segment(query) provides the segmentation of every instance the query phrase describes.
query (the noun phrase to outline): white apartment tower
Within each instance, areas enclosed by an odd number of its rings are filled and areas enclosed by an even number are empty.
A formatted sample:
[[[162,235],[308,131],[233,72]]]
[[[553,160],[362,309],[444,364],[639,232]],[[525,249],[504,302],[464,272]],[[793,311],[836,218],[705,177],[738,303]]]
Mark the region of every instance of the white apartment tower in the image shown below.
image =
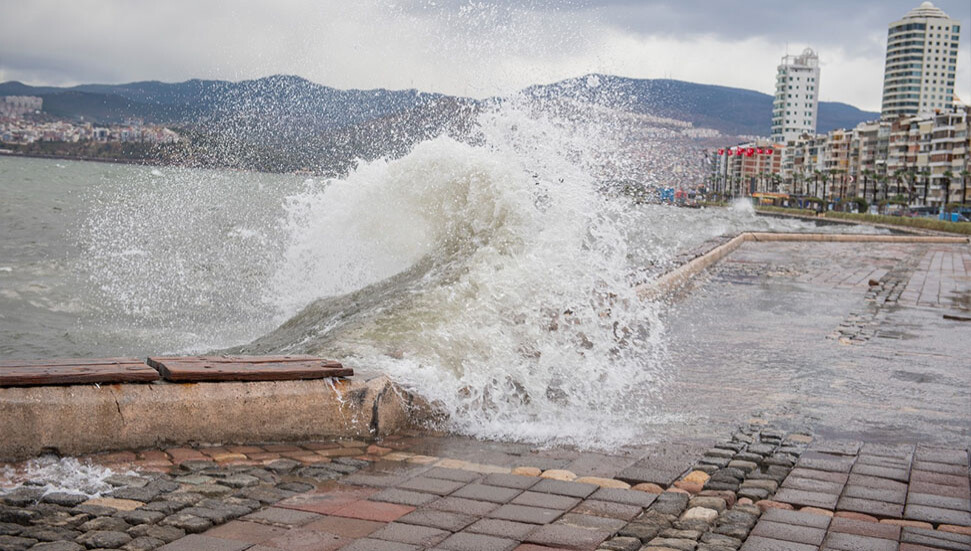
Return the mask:
[[[960,29],[959,23],[931,3],[925,1],[901,19],[889,24],[882,106],[882,118],[889,119],[904,115],[915,115],[919,113],[929,113],[950,108],[953,102]]]
[[[817,125],[819,78],[820,72],[817,54],[810,48],[806,48],[799,56],[787,55],[783,57],[777,73],[771,132],[771,139],[777,143],[785,143],[798,138],[803,134],[815,135]]]

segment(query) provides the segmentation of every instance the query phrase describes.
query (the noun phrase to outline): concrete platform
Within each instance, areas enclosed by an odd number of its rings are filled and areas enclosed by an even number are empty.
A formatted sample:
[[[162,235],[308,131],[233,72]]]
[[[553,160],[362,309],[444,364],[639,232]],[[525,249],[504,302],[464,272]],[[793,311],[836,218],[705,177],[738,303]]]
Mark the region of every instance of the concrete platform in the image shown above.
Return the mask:
[[[400,390],[385,376],[371,374],[349,379],[330,379],[291,381],[174,384],[170,383],[56,386],[0,388],[0,461],[19,460],[52,451],[66,456],[106,451],[202,443],[238,443],[258,441],[286,441],[333,437],[374,437],[392,433],[410,425],[412,409],[416,406],[413,396]]]

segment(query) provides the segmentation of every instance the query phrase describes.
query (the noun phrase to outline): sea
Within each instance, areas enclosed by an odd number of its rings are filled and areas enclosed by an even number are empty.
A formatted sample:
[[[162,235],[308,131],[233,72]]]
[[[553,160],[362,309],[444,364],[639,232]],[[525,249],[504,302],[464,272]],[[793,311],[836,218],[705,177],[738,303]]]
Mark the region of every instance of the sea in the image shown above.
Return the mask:
[[[671,267],[679,255],[713,238],[745,230],[832,231],[807,222],[758,216],[747,202],[728,208],[692,209],[639,202],[604,185],[604,167],[625,166],[609,153],[623,148],[602,127],[552,113],[506,105],[478,115],[475,139],[464,140],[444,135],[420,142],[403,156],[360,161],[348,174],[330,178],[207,169],[142,166],[0,156],[0,359],[103,357],[217,352],[322,354],[356,368],[380,370],[446,411],[451,431],[483,438],[609,446],[631,436],[615,429],[645,416],[669,369],[665,314],[668,302],[639,300],[633,288]]]

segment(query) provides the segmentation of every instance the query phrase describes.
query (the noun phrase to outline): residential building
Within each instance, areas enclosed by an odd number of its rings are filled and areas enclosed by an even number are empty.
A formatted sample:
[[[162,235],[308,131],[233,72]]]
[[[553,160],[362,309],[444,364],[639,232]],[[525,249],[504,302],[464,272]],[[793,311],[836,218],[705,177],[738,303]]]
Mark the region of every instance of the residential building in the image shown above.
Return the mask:
[[[42,110],[43,98],[34,96],[0,96],[0,117],[18,118],[28,113],[32,113]]]
[[[776,88],[773,106],[771,140],[778,143],[786,143],[797,138],[803,134],[815,134],[818,111],[818,99],[820,68],[817,54],[810,48],[806,48],[799,56],[787,55],[783,57],[776,74]]]
[[[954,101],[954,90],[960,32],[960,24],[930,2],[924,2],[901,19],[890,24],[888,32],[882,107],[882,118],[889,119],[950,109]]]

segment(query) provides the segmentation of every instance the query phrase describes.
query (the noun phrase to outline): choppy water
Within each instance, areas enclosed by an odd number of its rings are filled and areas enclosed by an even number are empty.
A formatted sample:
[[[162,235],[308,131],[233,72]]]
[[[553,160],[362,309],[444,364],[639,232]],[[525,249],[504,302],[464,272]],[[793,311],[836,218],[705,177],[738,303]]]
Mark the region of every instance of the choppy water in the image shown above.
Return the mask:
[[[637,300],[631,285],[687,249],[715,236],[745,230],[820,231],[808,223],[757,217],[749,208],[696,210],[634,204],[626,196],[602,192],[604,177],[615,177],[631,159],[613,154],[627,148],[626,135],[603,119],[509,103],[480,115],[473,135],[459,140],[443,136],[419,144],[405,157],[364,162],[344,178],[331,180],[226,171],[141,167],[0,157],[0,358],[33,358],[197,352],[230,347],[249,352],[313,352],[335,357],[352,366],[378,367],[447,410],[453,430],[477,436],[606,445],[628,439],[639,429],[633,420],[650,418],[666,376],[667,343],[661,305]]]

